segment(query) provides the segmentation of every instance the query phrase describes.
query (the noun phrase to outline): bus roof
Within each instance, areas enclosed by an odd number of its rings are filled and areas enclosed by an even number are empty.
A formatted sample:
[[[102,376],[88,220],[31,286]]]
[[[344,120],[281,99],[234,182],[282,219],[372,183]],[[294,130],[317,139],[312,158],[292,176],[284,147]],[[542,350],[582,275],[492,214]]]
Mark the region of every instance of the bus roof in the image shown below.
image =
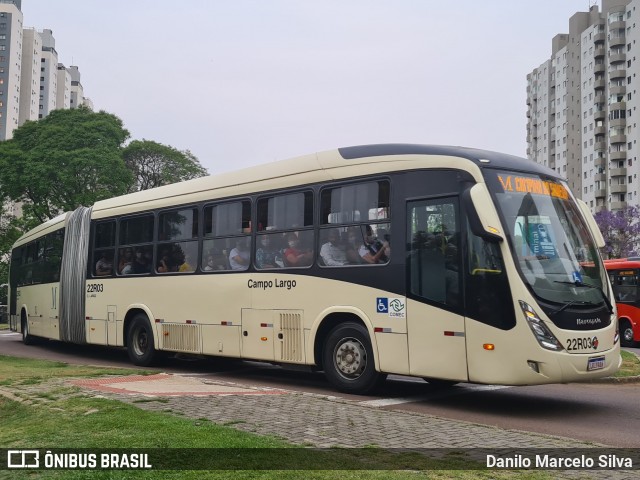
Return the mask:
[[[501,153],[464,147],[411,144],[375,144],[346,147],[250,167],[244,169],[195,179],[98,201],[93,206],[92,218],[101,218],[178,205],[184,205],[219,198],[236,197],[271,190],[372,174],[431,167],[463,169],[471,173],[479,183],[483,180],[479,169],[488,167],[514,171],[529,172],[561,179],[553,170],[526,159]],[[25,234],[16,243],[23,243],[43,231],[52,220]],[[56,219],[56,223],[64,219],[64,214]]]
[[[162,207],[162,204],[197,202],[207,198],[197,194],[206,192],[209,198],[222,198],[331,180],[405,169],[425,168],[430,166],[444,168],[460,168],[472,172],[478,181],[482,181],[479,168],[490,167],[529,172],[560,178],[553,170],[526,159],[500,153],[461,147],[406,144],[382,144],[347,147],[250,167],[240,170],[209,176],[99,201],[93,207],[94,216],[99,217],[122,214],[121,208],[134,206],[138,209]],[[365,172],[361,165],[368,165]],[[217,192],[211,197],[211,191]]]

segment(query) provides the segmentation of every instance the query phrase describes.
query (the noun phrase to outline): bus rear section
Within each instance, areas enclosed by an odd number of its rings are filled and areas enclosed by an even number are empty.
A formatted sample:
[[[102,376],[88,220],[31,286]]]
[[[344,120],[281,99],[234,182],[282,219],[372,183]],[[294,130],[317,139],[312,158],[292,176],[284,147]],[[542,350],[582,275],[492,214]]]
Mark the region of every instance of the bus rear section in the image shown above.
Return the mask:
[[[639,281],[640,269],[640,258],[634,257],[635,258],[624,259],[606,260],[604,263],[611,282],[617,307],[618,315],[618,323],[621,345],[624,347],[637,347],[640,343],[640,285]]]

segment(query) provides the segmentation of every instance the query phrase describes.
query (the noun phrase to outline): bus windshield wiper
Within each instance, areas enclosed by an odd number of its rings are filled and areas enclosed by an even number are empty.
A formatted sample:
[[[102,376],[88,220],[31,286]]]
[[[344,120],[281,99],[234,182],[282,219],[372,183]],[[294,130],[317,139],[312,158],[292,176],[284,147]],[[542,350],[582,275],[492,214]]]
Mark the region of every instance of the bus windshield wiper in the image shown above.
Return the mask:
[[[549,314],[552,316],[554,316],[559,313],[563,311],[567,308],[573,305],[592,305],[590,306],[598,305],[591,302],[575,300],[574,300],[567,302],[561,306],[561,307],[554,311]]]
[[[605,304],[611,315],[614,310],[612,305],[607,296],[604,292],[601,287],[579,281],[572,282],[570,281],[557,281],[556,279],[555,283],[570,285],[577,287],[583,287],[587,288],[596,289],[600,293]],[[565,305],[562,308],[553,313],[558,313],[563,310],[570,305],[577,302],[569,302]]]

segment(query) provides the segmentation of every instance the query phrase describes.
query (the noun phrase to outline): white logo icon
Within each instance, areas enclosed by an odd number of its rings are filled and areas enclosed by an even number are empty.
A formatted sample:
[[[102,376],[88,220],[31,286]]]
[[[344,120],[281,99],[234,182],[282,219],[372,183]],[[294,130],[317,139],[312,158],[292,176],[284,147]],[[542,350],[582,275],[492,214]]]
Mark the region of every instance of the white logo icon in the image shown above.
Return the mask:
[[[7,468],[39,468],[39,454],[40,454],[38,450],[8,450],[7,455]]]

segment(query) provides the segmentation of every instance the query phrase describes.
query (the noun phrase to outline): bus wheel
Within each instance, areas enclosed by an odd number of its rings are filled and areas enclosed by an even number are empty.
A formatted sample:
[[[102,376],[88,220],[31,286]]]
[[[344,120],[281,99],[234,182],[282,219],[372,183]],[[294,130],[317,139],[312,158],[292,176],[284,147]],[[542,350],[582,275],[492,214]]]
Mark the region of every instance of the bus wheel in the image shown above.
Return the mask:
[[[386,376],[376,371],[373,356],[371,342],[366,328],[360,324],[352,322],[347,322],[334,328],[330,333],[325,341],[323,353],[323,366],[326,378],[338,389],[343,392],[357,394],[365,394],[373,390],[380,385]]]
[[[25,345],[34,345],[36,342],[35,338],[29,332],[28,321],[24,312],[22,312],[21,318],[21,322],[22,340]]]
[[[130,326],[127,332],[127,351],[130,359],[135,365],[144,366],[148,366],[152,364],[156,355],[153,333],[148,318],[144,314],[139,314],[134,317]]]
[[[634,347],[636,342],[634,340],[634,333],[631,324],[627,319],[620,321],[619,329],[621,346],[624,347],[630,348]]]

